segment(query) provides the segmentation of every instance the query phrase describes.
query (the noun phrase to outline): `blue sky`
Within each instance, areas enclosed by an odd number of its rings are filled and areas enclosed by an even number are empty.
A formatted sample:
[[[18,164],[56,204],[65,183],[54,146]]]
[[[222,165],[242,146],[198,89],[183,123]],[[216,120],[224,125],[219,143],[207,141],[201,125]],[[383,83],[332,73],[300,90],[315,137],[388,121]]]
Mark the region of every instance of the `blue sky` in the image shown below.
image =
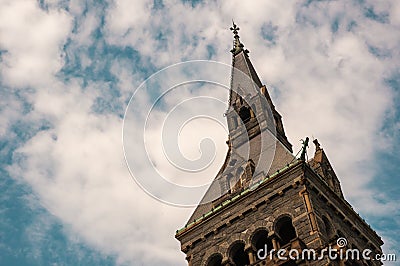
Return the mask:
[[[296,151],[300,148],[299,140],[305,136],[318,138],[341,181],[346,198],[385,240],[384,251],[400,254],[400,211],[400,132],[400,1],[257,1],[247,4],[243,1],[215,2],[117,0],[113,1],[46,1],[2,0],[0,7],[0,265],[185,265],[183,254],[179,250],[179,244],[173,237],[175,230],[183,226],[193,209],[165,205],[145,194],[131,178],[124,160],[121,137],[124,112],[135,89],[151,74],[172,64],[188,60],[209,59],[230,64],[232,37],[229,29],[233,17],[241,29],[240,36],[262,81],[269,86],[273,101],[282,115],[286,132]],[[217,147],[223,149],[224,130],[216,131]],[[197,131],[207,136],[212,126],[208,125]],[[211,172],[220,167],[223,156],[217,158]],[[198,94],[186,90],[184,96],[192,97]],[[217,96],[223,98],[227,91],[219,91]],[[172,94],[170,101],[180,99]],[[158,143],[150,147],[156,152]],[[196,149],[188,144],[188,152]]]

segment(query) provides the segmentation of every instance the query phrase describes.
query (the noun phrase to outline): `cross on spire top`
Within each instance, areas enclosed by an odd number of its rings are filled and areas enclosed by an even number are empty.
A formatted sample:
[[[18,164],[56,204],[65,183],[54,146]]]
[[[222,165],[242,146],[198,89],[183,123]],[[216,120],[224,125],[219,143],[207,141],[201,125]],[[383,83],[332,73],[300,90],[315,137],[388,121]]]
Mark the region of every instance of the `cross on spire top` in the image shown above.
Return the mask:
[[[232,54],[235,55],[242,51],[243,51],[246,53],[248,53],[248,49],[244,50],[244,45],[240,42],[240,38],[238,34],[238,33],[240,29],[234,22],[232,19],[233,26],[229,28],[233,33],[234,35],[233,48],[231,51]]]
[[[233,26],[231,27],[230,28],[230,29],[234,34],[235,39],[236,37],[240,37],[238,35],[238,31],[241,29],[238,27],[237,26],[232,19]]]

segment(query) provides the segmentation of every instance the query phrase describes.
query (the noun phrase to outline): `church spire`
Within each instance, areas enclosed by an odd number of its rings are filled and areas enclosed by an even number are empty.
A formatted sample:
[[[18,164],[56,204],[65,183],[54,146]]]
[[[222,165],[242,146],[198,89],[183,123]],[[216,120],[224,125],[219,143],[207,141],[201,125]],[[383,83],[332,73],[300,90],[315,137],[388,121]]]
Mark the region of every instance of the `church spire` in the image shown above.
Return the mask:
[[[281,143],[292,153],[292,146],[287,139],[283,126],[281,115],[277,112],[265,85],[263,85],[248,55],[248,50],[244,49],[244,45],[240,41],[238,33],[240,29],[233,21],[233,25],[230,29],[234,35],[233,48],[231,51],[232,55],[232,68],[229,101],[230,109],[234,112],[233,117],[237,112],[241,119],[247,121],[252,115],[256,117],[259,110],[255,110],[251,107],[253,103],[257,102],[256,97],[263,96],[267,100],[266,103],[272,112],[271,114],[274,120],[276,136]],[[235,121],[231,129],[236,128],[237,123]],[[265,109],[265,105],[264,107],[255,109]],[[247,100],[243,98],[249,98]],[[245,102],[249,100],[251,102]],[[245,110],[247,107],[248,111]]]
[[[234,46],[232,50],[232,57],[231,80],[229,96],[229,107],[225,114],[227,120],[229,132],[228,141],[229,146],[225,161],[205,195],[187,223],[193,225],[207,213],[224,200],[231,197],[257,183],[263,178],[274,174],[279,170],[293,162],[292,146],[287,139],[283,126],[281,116],[275,108],[269,95],[267,88],[261,82],[238,35],[239,29],[234,22],[231,28],[234,34]]]
[[[304,141],[302,160],[297,160],[292,153],[292,147],[285,135],[280,114],[276,110],[268,93],[267,87],[261,83],[239,38],[238,33],[239,28],[233,23],[234,45],[232,52],[232,67],[229,106],[225,114],[228,121],[229,134],[228,141],[229,146],[225,161],[184,228],[177,231],[175,237],[179,240],[189,266],[254,265],[309,265],[311,260],[313,265],[319,266],[332,265],[332,260],[326,256],[322,256],[316,260],[299,259],[289,260],[288,256],[280,258],[268,251],[281,247],[291,255],[293,250],[299,254],[306,250],[326,250],[333,245],[339,247],[338,251],[346,251],[347,238],[349,242],[348,247],[367,247],[372,258],[382,254],[382,239],[361,218],[343,198],[339,181],[320,144],[315,139],[316,150],[314,158],[305,163],[308,138]],[[364,263],[353,255],[353,258],[335,258],[335,264],[340,265],[348,264],[357,265]],[[381,265],[379,261],[368,265]],[[342,246],[337,239],[345,240]]]

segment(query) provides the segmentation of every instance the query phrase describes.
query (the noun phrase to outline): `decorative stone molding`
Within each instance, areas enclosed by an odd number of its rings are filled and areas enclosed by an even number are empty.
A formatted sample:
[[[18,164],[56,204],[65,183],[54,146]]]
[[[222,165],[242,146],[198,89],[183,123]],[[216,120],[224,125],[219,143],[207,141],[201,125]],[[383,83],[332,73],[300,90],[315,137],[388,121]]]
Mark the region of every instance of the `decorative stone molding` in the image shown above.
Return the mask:
[[[222,261],[223,261],[229,258],[225,257],[224,256],[225,252],[226,254],[226,250],[220,246],[213,246],[213,247],[207,250],[202,260],[201,266],[206,266],[209,261],[213,255],[215,255],[220,254],[222,257]]]
[[[240,242],[244,244],[244,246],[246,246],[250,243],[246,243],[246,241],[244,239],[244,234],[233,234],[237,237],[229,237],[228,241],[229,245],[229,247],[224,254],[225,256],[225,257],[229,258],[229,254],[232,248],[236,243]],[[241,237],[239,237],[236,235],[241,235]]]
[[[245,237],[246,242],[250,244],[251,246],[251,240],[254,235],[257,231],[261,229],[265,229],[268,232],[272,230],[272,228],[269,228],[268,225],[269,223],[265,220],[260,220],[253,224],[252,224],[246,232]]]

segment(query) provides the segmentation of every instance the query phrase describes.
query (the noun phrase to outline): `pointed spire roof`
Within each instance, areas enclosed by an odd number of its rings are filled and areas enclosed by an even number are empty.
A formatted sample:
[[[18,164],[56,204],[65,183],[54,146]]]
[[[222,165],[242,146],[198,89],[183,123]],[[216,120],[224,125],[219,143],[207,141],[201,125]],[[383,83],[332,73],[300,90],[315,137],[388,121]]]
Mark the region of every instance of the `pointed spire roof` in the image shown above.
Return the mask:
[[[337,194],[342,198],[344,198],[343,193],[341,189],[340,182],[336,175],[336,174],[325,152],[321,147],[320,142],[316,139],[314,139],[315,151],[314,157],[308,162],[311,167],[317,172],[333,191]]]
[[[233,21],[233,26],[229,29],[232,31],[234,35],[233,48],[230,52],[232,53],[233,57],[233,67],[239,70],[244,73],[252,79],[259,87],[259,88],[263,86],[248,56],[249,51],[246,49],[244,49],[244,44],[240,42],[240,38],[238,34],[238,33],[240,29]]]
[[[233,26],[229,29],[234,33],[233,49],[231,50],[232,56],[232,69],[230,89],[229,102],[230,106],[232,106],[238,97],[238,92],[241,92],[246,95],[255,91],[259,91],[263,94],[267,101],[275,119],[276,127],[276,136],[285,147],[292,153],[292,146],[288,140],[285,133],[280,115],[273,104],[267,88],[261,81],[248,56],[249,52],[240,41],[240,38],[237,32],[241,29],[233,22]],[[248,90],[246,91],[241,91],[241,89]],[[253,89],[249,88],[253,87]]]

